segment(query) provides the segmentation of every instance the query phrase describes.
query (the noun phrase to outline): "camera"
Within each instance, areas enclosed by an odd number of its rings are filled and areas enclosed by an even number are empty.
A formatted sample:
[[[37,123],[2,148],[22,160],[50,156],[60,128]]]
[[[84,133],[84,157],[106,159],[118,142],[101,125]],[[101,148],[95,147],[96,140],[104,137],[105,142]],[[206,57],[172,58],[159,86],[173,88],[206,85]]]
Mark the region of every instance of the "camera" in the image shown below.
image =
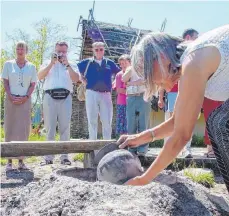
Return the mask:
[[[62,62],[63,55],[62,54],[54,53],[53,54],[53,58],[59,59],[58,60],[61,64]]]

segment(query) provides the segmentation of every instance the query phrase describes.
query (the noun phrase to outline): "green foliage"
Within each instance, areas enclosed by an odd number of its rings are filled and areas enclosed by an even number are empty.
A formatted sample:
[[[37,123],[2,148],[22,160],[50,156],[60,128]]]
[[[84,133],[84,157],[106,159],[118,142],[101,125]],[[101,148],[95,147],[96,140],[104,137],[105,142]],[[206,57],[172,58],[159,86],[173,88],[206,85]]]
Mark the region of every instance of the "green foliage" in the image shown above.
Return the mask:
[[[2,126],[0,129],[1,130],[0,137],[1,135],[0,139],[1,137],[1,142],[5,141],[4,140],[5,135],[4,134],[4,130]]]
[[[163,147],[164,140],[157,140],[155,141],[150,143],[149,146],[152,148],[159,148]]]
[[[202,136],[197,135],[193,135],[192,140],[191,146],[194,147],[206,147],[206,145],[204,143],[204,137]]]
[[[204,143],[204,137],[202,136],[197,135],[193,135],[192,140],[191,147],[206,147]],[[165,140],[157,140],[155,141],[150,143],[149,146],[153,148],[159,148],[163,147],[164,141]]]
[[[185,170],[184,171],[184,175],[189,178],[193,181],[200,184],[204,185],[206,187],[211,188],[209,187],[214,187],[214,177],[213,173],[209,172],[209,173],[202,172],[204,173],[199,172],[195,173],[196,172],[192,172],[187,169]]]
[[[7,163],[7,159],[5,158],[1,158],[0,156],[0,162],[2,166],[6,165]]]
[[[75,161],[79,161],[83,162],[84,157],[84,153],[78,153],[74,155],[73,160]]]
[[[0,81],[0,95],[1,111],[1,119],[5,118],[4,117],[4,99],[5,91],[3,83],[3,81]],[[8,60],[10,59],[9,53],[6,50],[2,49],[1,50],[0,65],[0,69],[1,69],[0,71],[4,70],[3,69],[4,63]]]
[[[39,158],[40,157],[33,156],[31,157],[29,157],[25,159],[25,162],[28,163],[35,163],[40,161]]]

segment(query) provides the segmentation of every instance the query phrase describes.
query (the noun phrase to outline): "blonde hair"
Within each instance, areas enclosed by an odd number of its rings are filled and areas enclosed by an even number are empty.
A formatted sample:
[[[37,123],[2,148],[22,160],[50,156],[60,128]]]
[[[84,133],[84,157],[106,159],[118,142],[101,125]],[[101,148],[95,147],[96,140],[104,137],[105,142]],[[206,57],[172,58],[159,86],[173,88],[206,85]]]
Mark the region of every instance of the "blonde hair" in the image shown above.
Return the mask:
[[[16,48],[20,48],[18,47],[22,48],[26,48],[26,52],[28,52],[28,46],[26,42],[24,41],[20,41],[16,43]]]
[[[118,60],[118,62],[123,61],[121,60],[126,60],[130,62],[131,62],[131,59],[129,55],[128,54],[124,54],[120,56]]]

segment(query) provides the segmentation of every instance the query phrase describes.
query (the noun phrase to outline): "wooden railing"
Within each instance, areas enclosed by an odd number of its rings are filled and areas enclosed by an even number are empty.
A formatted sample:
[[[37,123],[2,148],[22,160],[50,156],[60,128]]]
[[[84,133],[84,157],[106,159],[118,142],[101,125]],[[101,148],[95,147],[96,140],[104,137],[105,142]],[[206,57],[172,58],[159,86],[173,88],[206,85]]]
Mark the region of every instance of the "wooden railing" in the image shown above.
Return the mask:
[[[56,154],[75,153],[89,153],[93,151],[94,150],[98,150],[107,144],[112,143],[110,142],[115,142],[115,140],[72,140],[70,141],[22,141],[6,142],[2,142],[1,145],[1,157],[10,157],[31,156],[35,156],[52,155]]]

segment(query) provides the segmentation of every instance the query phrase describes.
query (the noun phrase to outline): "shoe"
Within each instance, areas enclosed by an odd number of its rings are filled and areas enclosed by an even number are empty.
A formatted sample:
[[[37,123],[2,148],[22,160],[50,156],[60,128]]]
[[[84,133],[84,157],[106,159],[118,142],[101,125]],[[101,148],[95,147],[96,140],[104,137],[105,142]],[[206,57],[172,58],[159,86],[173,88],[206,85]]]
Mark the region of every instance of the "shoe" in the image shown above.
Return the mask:
[[[46,160],[42,162],[39,164],[42,166],[53,164],[53,161],[51,160]]]
[[[210,158],[215,158],[215,155],[213,150],[211,151],[210,151],[204,154],[205,157]]]
[[[146,153],[144,152],[137,152],[138,157],[139,156],[141,156],[145,157]]]
[[[61,162],[61,164],[66,165],[71,165],[71,161],[67,159],[63,159]]]
[[[182,156],[185,158],[193,158],[192,154],[190,149],[187,149],[182,152]]]
[[[7,163],[5,169],[6,172],[14,170],[13,169],[12,163]]]
[[[19,162],[21,163],[18,163],[18,169],[21,170],[29,170],[29,168],[27,168],[25,164],[23,162]]]

